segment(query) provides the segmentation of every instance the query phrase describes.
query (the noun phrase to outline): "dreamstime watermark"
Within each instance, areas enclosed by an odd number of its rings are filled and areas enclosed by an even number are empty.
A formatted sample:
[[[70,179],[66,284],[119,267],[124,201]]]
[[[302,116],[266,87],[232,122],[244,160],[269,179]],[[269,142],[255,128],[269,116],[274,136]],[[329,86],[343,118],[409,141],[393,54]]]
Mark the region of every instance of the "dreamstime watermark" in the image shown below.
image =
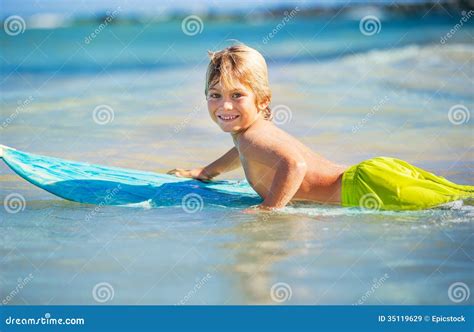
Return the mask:
[[[26,206],[26,201],[24,197],[21,194],[17,193],[12,193],[7,195],[4,199],[3,203],[5,210],[9,213],[14,214],[22,211],[25,210]]]
[[[448,290],[448,296],[451,301],[455,303],[459,303],[468,300],[470,296],[470,290],[468,286],[465,283],[461,282],[456,282],[452,284],[451,284]]]
[[[103,198],[98,205],[95,206],[93,210],[86,215],[84,219],[85,221],[89,221],[97,215],[103,207],[110,204],[114,198],[122,188],[121,189],[121,184],[118,184],[115,188],[111,189],[107,189],[106,192],[107,193]]]
[[[20,113],[24,112],[34,99],[33,96],[30,96],[24,100],[20,100],[17,102],[18,106],[16,107],[14,112],[3,121],[0,128],[5,129],[9,125],[18,117]]]
[[[277,105],[277,106],[271,108],[271,120],[277,125],[282,125],[291,121],[292,119],[292,112],[290,108],[288,106],[284,105]]]
[[[85,325],[85,318],[53,318],[50,313],[44,313],[44,317],[34,318],[31,317],[25,318],[24,317],[20,318],[9,316],[5,319],[5,324],[8,325],[41,325],[39,326],[46,325]]]
[[[204,204],[203,198],[198,194],[194,193],[189,193],[191,194],[187,194],[182,198],[181,205],[182,209],[187,213],[194,213],[202,211]]]
[[[189,36],[194,36],[198,34],[203,33],[202,32],[204,28],[204,24],[202,20],[199,16],[195,15],[192,15],[188,16],[182,20],[181,28],[184,34],[188,35]]]
[[[30,273],[27,277],[23,278],[18,278],[17,282],[18,282],[17,286],[2,300],[2,305],[6,305],[17,296],[24,287],[32,280],[33,280],[34,276]]]
[[[96,107],[93,111],[93,115],[92,115],[94,122],[100,125],[104,125],[109,123],[113,121],[114,119],[114,110],[110,106],[103,104],[105,105],[100,105]]]
[[[193,288],[188,292],[187,293],[176,305],[184,305],[202,288],[212,277],[211,273],[210,275],[208,272],[205,276],[200,279],[197,280]]]
[[[355,133],[365,126],[365,125],[376,113],[380,112],[383,106],[384,105],[388,102],[389,98],[390,97],[386,96],[380,100],[377,104],[378,105],[373,106],[370,112],[366,113],[365,117],[352,127],[352,133]]]
[[[463,27],[464,23],[467,23],[472,16],[474,16],[474,10],[469,10],[469,12],[463,11],[461,12],[462,16],[458,23],[451,28],[451,30],[442,37],[440,39],[440,43],[444,45],[447,41],[451,38]]]
[[[466,123],[470,120],[470,113],[469,109],[465,106],[460,104],[458,104],[451,107],[448,112],[448,118],[451,123],[455,125],[460,125]]]
[[[93,288],[92,293],[93,298],[96,302],[103,303],[113,300],[115,292],[113,287],[110,283],[106,282],[101,282],[96,284]]]
[[[367,15],[360,20],[359,24],[359,28],[361,33],[366,36],[372,36],[379,33],[381,30],[381,23],[378,17],[377,17],[373,15]]]
[[[382,203],[378,196],[373,193],[369,193],[362,196],[359,201],[359,206],[367,210],[373,211],[377,211],[381,209]]]
[[[389,276],[386,272],[382,277],[378,278],[374,278],[371,286],[370,289],[365,292],[354,305],[361,305],[365,303],[369,297],[373,295],[377,290],[379,288],[384,284],[387,279],[389,279]]]
[[[107,16],[106,17],[100,25],[92,32],[87,36],[83,39],[85,44],[89,44],[107,27],[116,17],[121,10],[121,9],[120,5],[117,9],[112,12],[107,12]]]
[[[200,107],[197,107],[191,111],[185,118],[185,119],[180,122],[179,124],[174,126],[174,132],[177,134],[187,126],[190,121],[194,118],[201,109]]]
[[[4,22],[4,30],[7,35],[14,36],[25,33],[26,28],[26,24],[24,19],[20,16],[16,15],[12,15],[12,16],[7,17]]]
[[[274,37],[279,33],[279,31],[283,29],[286,25],[288,23],[295,17],[300,10],[300,8],[296,6],[291,12],[286,11],[285,10],[283,19],[275,26],[276,27],[262,39],[262,44],[266,44]]]
[[[273,284],[271,288],[270,293],[271,299],[275,302],[281,303],[290,300],[292,296],[292,289],[289,284],[282,282],[278,282],[274,284]]]

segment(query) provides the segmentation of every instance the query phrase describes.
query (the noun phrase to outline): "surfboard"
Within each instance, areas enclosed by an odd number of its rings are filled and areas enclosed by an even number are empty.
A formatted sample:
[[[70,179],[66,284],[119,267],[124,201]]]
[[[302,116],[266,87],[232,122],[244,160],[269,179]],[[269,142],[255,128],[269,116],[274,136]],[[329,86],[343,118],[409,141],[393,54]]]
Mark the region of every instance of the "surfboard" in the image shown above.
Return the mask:
[[[234,207],[243,207],[261,203],[262,199],[250,186],[246,180],[232,180],[203,182],[187,178],[182,178],[166,174],[79,162],[24,152],[0,144],[0,157],[11,170],[32,184],[64,199],[81,203],[101,205],[120,205],[135,204],[148,201],[156,207],[180,205],[187,198],[193,197],[205,204]]]

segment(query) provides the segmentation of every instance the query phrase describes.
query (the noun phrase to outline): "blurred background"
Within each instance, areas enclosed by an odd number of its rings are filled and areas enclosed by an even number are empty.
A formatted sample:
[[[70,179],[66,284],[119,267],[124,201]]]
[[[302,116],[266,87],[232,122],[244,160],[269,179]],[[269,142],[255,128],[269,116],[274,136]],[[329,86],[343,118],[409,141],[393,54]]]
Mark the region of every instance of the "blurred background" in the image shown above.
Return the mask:
[[[182,1],[31,1],[21,2],[2,0],[3,31],[1,35],[2,143],[26,150],[73,157],[99,162],[105,159],[114,164],[161,170],[176,166],[189,167],[203,164],[226,150],[232,141],[207,119],[203,89],[208,50],[217,50],[241,41],[262,52],[268,63],[274,98],[272,105],[280,119],[279,124],[331,159],[348,164],[376,155],[398,156],[420,164],[457,160],[463,164],[468,161],[472,123],[454,124],[448,118],[450,108],[459,105],[453,112],[463,120],[472,106],[473,7],[470,1],[281,1],[259,2],[233,1],[203,1],[192,4]],[[447,171],[444,163],[438,170]]]
[[[218,50],[240,41],[260,51],[267,61],[273,94],[272,107],[275,123],[330,160],[349,165],[380,155],[398,157],[459,183],[474,184],[473,131],[471,114],[474,104],[474,13],[472,0],[336,1],[125,1],[0,0],[0,125],[0,144],[34,153],[87,162],[162,172],[171,169],[203,166],[233,147],[231,138],[210,121],[203,93],[208,50]],[[290,207],[286,213],[268,219],[227,208],[207,206],[197,214],[185,214],[180,206],[157,209],[101,207],[93,220],[84,220],[95,208],[63,201],[20,179],[2,163],[0,167],[0,199],[17,192],[24,199],[21,213],[0,212],[1,297],[11,304],[99,303],[90,292],[106,281],[115,293],[108,303],[223,304],[273,303],[342,304],[453,304],[447,290],[457,281],[472,289],[472,211],[363,214],[334,207]],[[280,281],[288,285],[284,301],[275,300],[273,291]],[[29,273],[28,284],[12,296],[12,292]],[[241,169],[220,178],[244,178]]]

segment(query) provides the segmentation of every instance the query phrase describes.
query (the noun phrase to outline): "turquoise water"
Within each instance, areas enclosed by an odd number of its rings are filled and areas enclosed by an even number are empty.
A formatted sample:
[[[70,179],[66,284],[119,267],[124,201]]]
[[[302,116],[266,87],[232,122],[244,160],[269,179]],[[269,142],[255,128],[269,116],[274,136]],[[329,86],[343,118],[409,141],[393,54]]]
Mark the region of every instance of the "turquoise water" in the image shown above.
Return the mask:
[[[459,183],[473,184],[472,119],[466,119],[473,107],[473,26],[470,21],[443,45],[439,40],[460,20],[427,16],[410,19],[383,18],[380,33],[369,37],[360,33],[358,20],[345,17],[310,19],[297,16],[266,44],[261,41],[281,20],[250,20],[246,22],[204,22],[203,33],[189,37],[182,32],[180,21],[107,27],[87,45],[84,40],[97,26],[91,23],[40,30],[29,29],[14,38],[1,33],[1,144],[38,154],[107,165],[162,172],[172,168],[202,166],[229,149],[233,141],[209,121],[203,96],[206,52],[229,44],[228,39],[237,39],[261,50],[268,60],[273,96],[273,110],[282,110],[279,125],[331,160],[349,165],[374,156],[387,155],[401,158]],[[110,295],[106,304],[280,304],[455,304],[449,296],[450,286],[460,282],[473,290],[473,209],[468,204],[454,209],[399,213],[367,212],[328,206],[294,205],[271,217],[203,203],[202,209],[190,214],[180,205],[158,209],[144,203],[131,207],[81,205],[61,200],[17,177],[2,163],[0,170],[0,199],[14,193],[25,199],[17,213],[1,209],[0,299],[9,304],[99,304],[93,288],[105,282]],[[106,104],[106,119],[94,119],[94,108]],[[461,119],[449,117],[450,108],[461,104]],[[275,288],[292,295],[280,303]],[[242,179],[243,171],[230,172],[226,178]]]

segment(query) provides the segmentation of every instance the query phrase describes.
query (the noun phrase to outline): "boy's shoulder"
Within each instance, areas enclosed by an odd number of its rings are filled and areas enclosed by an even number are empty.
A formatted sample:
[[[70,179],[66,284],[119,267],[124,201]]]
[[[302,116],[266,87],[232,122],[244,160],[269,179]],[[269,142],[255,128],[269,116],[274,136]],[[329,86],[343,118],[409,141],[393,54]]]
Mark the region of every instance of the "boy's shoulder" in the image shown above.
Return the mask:
[[[259,147],[266,148],[277,145],[287,140],[287,134],[282,130],[269,121],[265,120],[265,122],[259,123],[258,126],[254,126],[245,131],[241,136],[239,140],[239,145],[251,145],[255,147]]]
[[[275,135],[275,128],[277,128],[272,122],[265,120],[266,121],[261,121],[261,122],[252,126],[242,133],[241,138],[246,141],[258,141],[268,139],[273,136]]]

